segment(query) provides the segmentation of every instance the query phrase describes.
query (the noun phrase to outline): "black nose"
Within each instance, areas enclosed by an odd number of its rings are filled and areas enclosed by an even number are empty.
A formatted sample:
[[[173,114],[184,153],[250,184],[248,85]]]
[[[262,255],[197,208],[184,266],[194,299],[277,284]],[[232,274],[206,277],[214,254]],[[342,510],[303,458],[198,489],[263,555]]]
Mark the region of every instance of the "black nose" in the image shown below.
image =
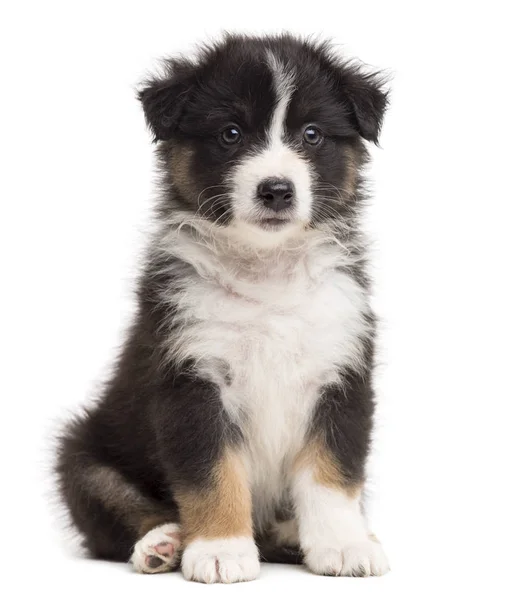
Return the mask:
[[[291,181],[284,179],[271,178],[263,181],[258,185],[257,192],[257,196],[263,202],[265,206],[272,209],[277,212],[288,208],[291,204],[294,198],[294,187]]]

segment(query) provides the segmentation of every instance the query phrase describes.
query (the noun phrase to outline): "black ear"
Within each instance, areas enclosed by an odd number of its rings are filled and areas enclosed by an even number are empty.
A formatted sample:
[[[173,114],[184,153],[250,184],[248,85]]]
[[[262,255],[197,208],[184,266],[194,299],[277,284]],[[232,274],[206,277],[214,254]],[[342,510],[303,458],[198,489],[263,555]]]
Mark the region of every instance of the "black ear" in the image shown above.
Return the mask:
[[[163,140],[170,140],[177,126],[185,104],[190,92],[194,85],[194,65],[188,61],[170,60],[165,62],[163,76],[150,79],[145,82],[142,90],[138,92],[138,97],[143,106],[146,121],[154,136],[154,141]]]
[[[365,73],[358,65],[348,64],[340,68],[339,75],[340,88],[345,98],[345,102],[349,105],[356,129],[363,138],[377,144],[385,112],[388,105],[388,93],[384,88],[386,80],[382,73]]]

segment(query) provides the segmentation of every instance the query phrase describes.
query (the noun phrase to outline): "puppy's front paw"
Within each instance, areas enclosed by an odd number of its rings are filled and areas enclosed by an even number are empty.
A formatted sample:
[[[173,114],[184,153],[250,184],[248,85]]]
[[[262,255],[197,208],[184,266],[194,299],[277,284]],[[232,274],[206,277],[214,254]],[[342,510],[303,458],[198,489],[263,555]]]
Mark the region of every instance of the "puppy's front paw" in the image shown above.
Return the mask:
[[[258,576],[260,569],[258,550],[252,538],[244,537],[236,537],[234,538],[222,538],[209,540],[203,539],[194,540],[185,549],[182,559],[182,570],[186,579],[207,583],[230,583],[254,580]]]
[[[312,548],[305,553],[305,562],[311,571],[321,575],[344,576],[377,576],[385,574],[389,569],[388,561],[379,542],[370,539],[344,546],[340,548]]]
[[[157,527],[148,532],[145,536],[136,543],[131,559],[131,561],[136,571],[143,573],[159,573],[169,571],[176,564],[181,541],[179,524],[169,523]]]

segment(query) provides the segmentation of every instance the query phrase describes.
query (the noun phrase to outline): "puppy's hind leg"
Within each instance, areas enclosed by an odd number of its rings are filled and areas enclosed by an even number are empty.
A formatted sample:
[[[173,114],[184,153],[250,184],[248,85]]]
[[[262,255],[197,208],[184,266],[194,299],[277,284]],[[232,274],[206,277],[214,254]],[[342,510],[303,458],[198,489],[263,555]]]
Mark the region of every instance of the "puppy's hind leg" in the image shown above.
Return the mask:
[[[84,546],[93,557],[117,561],[131,561],[138,572],[157,573],[169,570],[178,562],[180,545],[180,528],[178,524],[178,513],[175,506],[161,503],[145,495],[114,467],[100,464],[72,436],[62,440],[57,467],[61,495],[68,509],[72,522],[82,535]]]
[[[131,546],[133,550],[130,557],[130,561],[137,572],[150,574],[154,574],[169,571],[178,563],[181,544],[181,533],[176,509],[168,508],[157,502],[144,496],[119,473],[112,468],[97,465],[86,471],[89,482],[89,493],[102,499],[104,506],[111,509],[121,523],[133,534]]]

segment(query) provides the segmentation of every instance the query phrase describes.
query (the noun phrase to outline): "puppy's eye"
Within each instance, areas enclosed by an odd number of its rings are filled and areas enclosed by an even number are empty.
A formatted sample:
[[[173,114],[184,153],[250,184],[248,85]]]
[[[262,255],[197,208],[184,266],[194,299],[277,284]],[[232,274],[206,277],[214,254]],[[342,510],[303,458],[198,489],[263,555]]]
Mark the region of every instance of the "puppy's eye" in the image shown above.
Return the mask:
[[[242,134],[238,127],[234,126],[230,126],[226,128],[221,132],[221,140],[223,144],[228,145],[232,145],[236,144],[240,142],[242,138]]]
[[[305,128],[303,135],[304,142],[310,145],[317,145],[321,143],[323,139],[323,135],[319,129],[311,125],[310,125]]]

